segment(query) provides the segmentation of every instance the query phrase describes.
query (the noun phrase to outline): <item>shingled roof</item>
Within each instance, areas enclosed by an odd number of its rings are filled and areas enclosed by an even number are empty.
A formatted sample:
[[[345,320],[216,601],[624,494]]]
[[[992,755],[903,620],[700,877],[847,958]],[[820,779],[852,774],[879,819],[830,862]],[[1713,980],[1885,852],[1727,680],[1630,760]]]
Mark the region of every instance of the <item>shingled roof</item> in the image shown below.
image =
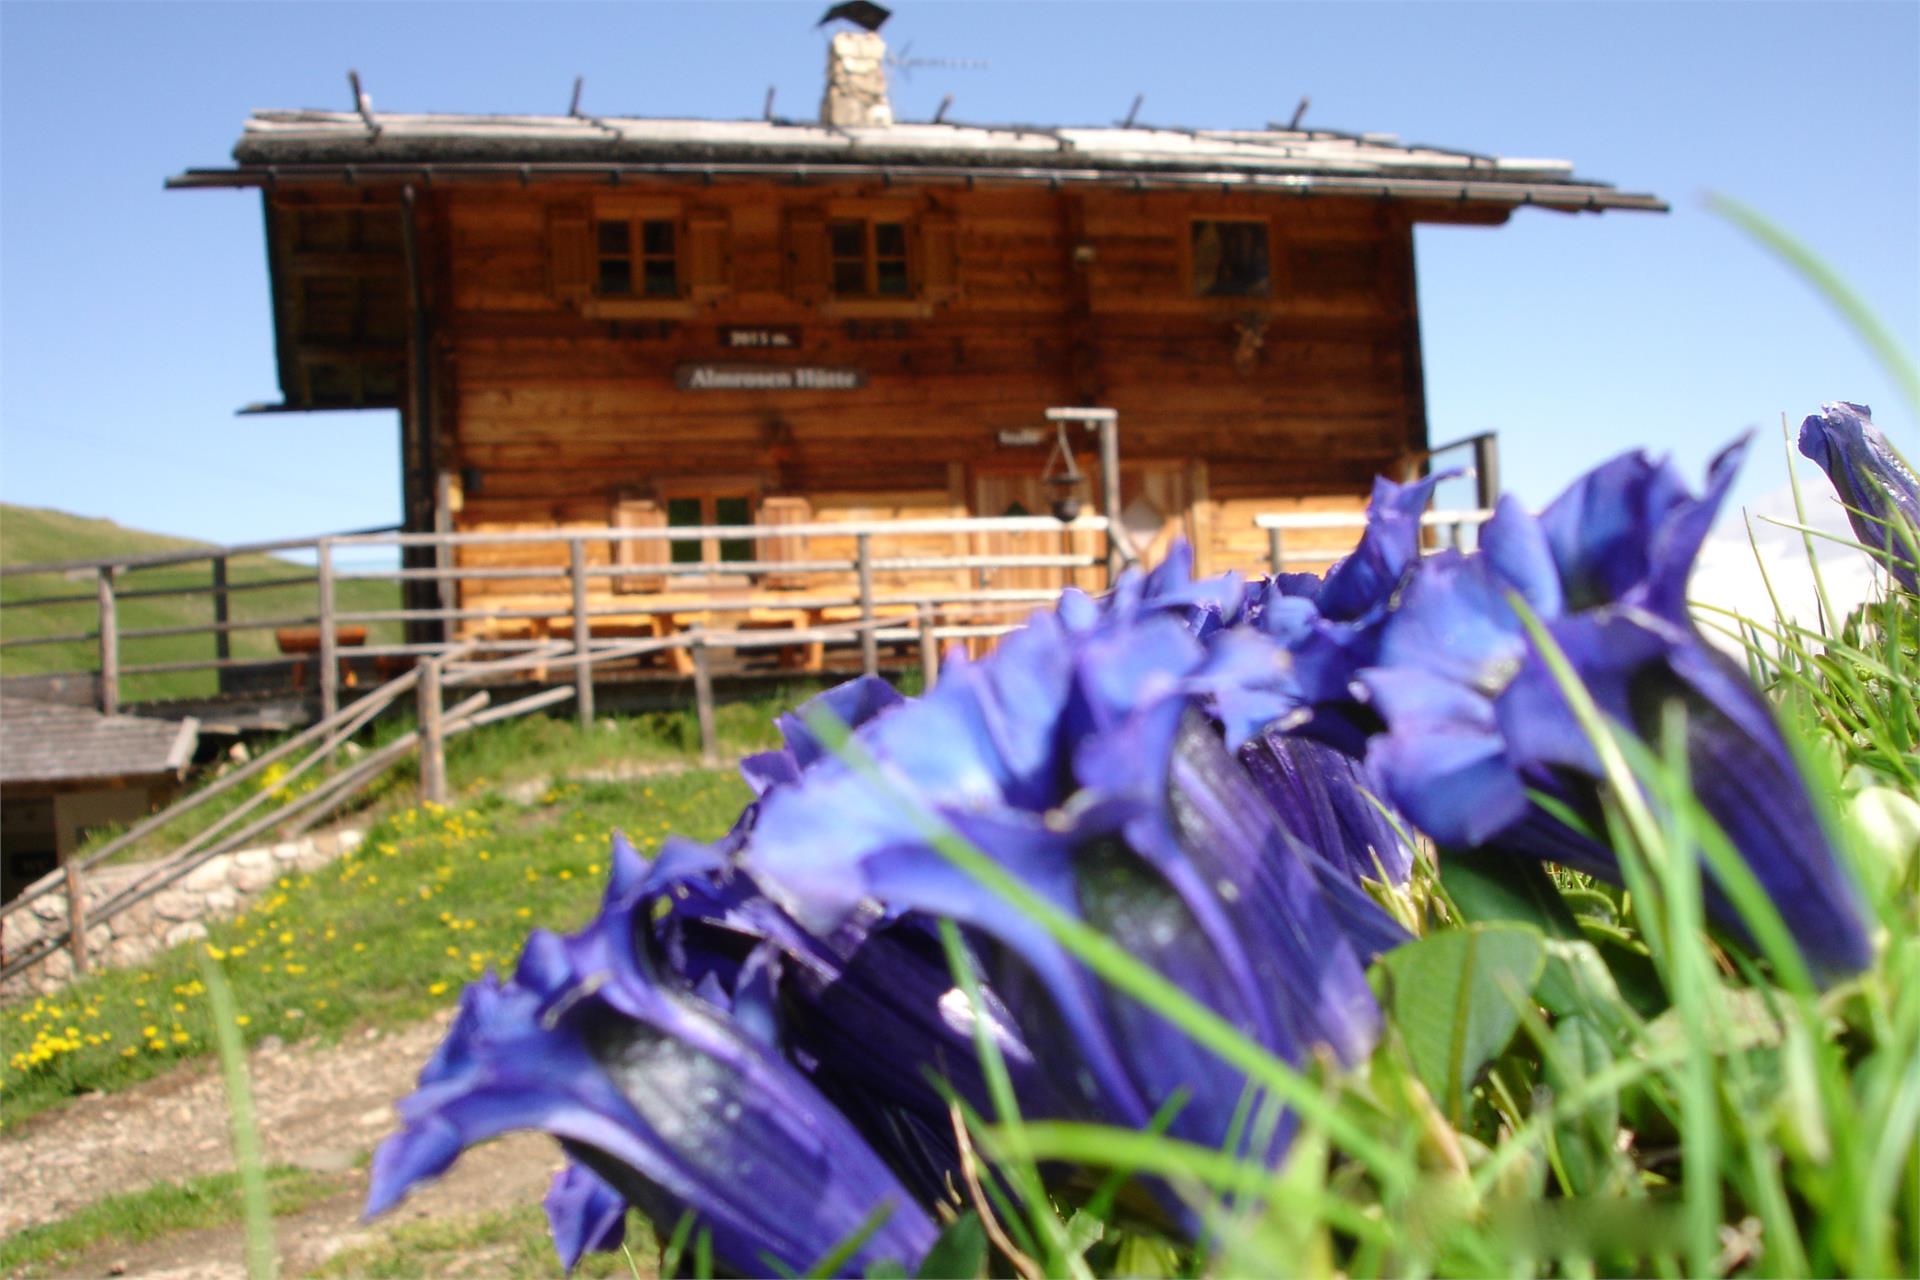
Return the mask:
[[[1663,200],[1576,176],[1566,160],[1506,158],[1401,142],[1391,135],[1310,129],[1198,130],[1149,127],[985,126],[939,122],[851,128],[781,120],[714,120],[265,110],[253,113],[234,152],[235,169],[193,169],[169,181],[170,186],[269,186],[285,181],[474,180],[618,180],[624,175],[705,179],[775,175],[807,178],[871,177],[908,182],[1085,183],[1150,187],[1215,186],[1242,190],[1538,205],[1568,210],[1637,209],[1665,211]]]
[[[192,718],[176,721],[103,714],[87,708],[18,698],[0,698],[0,784],[67,782],[177,773],[190,761],[198,739],[198,722]]]

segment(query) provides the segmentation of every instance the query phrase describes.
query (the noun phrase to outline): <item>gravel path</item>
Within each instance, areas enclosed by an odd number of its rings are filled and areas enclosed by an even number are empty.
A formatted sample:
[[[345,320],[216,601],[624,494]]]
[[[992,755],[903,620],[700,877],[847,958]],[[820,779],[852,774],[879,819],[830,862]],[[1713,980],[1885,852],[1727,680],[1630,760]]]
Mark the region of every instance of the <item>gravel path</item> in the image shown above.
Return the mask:
[[[285,1270],[290,1275],[378,1232],[357,1217],[367,1184],[363,1157],[395,1127],[394,1101],[406,1094],[445,1030],[446,1015],[393,1032],[368,1031],[335,1045],[264,1043],[250,1055],[252,1087],[267,1161],[346,1176],[347,1191],[275,1226]],[[157,1181],[229,1171],[233,1166],[224,1087],[214,1065],[195,1064],[111,1095],[90,1095],[0,1137],[0,1235],[63,1217],[107,1195],[140,1189]],[[469,1153],[441,1183],[417,1193],[383,1223],[479,1213],[536,1202],[560,1161],[558,1149],[544,1137],[522,1134]],[[92,1273],[179,1277],[243,1276],[238,1228],[158,1241],[143,1249],[123,1249]]]

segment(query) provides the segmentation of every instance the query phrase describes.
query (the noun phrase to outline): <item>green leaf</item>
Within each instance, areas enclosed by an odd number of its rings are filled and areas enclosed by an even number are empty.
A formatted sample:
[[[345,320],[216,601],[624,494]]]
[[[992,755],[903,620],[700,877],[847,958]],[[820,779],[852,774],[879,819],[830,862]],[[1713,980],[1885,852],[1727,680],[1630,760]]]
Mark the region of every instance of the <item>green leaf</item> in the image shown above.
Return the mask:
[[[1526,924],[1474,924],[1433,934],[1386,953],[1378,963],[1388,983],[1388,1006],[1418,1077],[1456,1125],[1476,1074],[1511,1038],[1521,1016],[1515,1002],[1529,996],[1545,965],[1546,950],[1540,931]]]
[[[1136,1234],[1128,1234],[1121,1237],[1111,1274],[1138,1278],[1142,1280],[1165,1280],[1182,1274],[1179,1257],[1171,1245],[1159,1239]]]
[[[1617,1091],[1608,1090],[1577,1113],[1554,1124],[1553,1137],[1567,1181],[1566,1194],[1579,1197],[1599,1195],[1616,1163],[1615,1139],[1619,1128],[1619,1104]],[[1557,1096],[1569,1095],[1613,1063],[1613,1053],[1604,1036],[1583,1017],[1563,1017],[1554,1030],[1552,1051],[1544,1064],[1544,1080]]]
[[[1785,1039],[1786,1029],[1776,1010],[1776,1003],[1760,990],[1742,988],[1725,990],[1718,995],[1719,1015],[1706,1026],[1705,1052],[1715,1056],[1758,1049],[1777,1049]],[[1645,1031],[1645,1042],[1650,1051],[1678,1046],[1688,1040],[1689,1034],[1678,1009],[1671,1009],[1648,1022]]]
[[[987,1258],[987,1239],[983,1224],[975,1212],[967,1211],[944,1230],[922,1262],[916,1276],[921,1280],[967,1280],[984,1274]]]
[[[1102,1239],[1105,1231],[1105,1223],[1100,1217],[1079,1209],[1067,1221],[1067,1248],[1077,1256],[1084,1256],[1087,1250]]]
[[[1555,939],[1546,942],[1547,961],[1534,995],[1541,1005],[1557,1017],[1586,1016],[1599,1028],[1618,1038],[1636,1021],[1599,949],[1588,941]]]
[[[1895,897],[1901,885],[1910,879],[1915,862],[1920,860],[1920,802],[1889,786],[1871,786],[1857,793],[1847,811],[1847,826],[1854,838],[1859,863],[1872,881],[1869,887],[1882,897]]]
[[[1446,852],[1439,860],[1440,881],[1467,922],[1517,922],[1534,926],[1548,938],[1580,939],[1581,931],[1554,884],[1540,864],[1504,853]]]

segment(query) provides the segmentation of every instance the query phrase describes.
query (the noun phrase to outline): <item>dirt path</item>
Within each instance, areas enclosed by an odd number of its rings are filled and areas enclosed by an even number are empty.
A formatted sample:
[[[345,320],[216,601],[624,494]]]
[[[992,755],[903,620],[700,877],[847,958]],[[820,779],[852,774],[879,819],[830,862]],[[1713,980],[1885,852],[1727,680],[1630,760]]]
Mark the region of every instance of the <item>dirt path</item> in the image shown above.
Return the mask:
[[[340,1250],[375,1238],[384,1226],[432,1217],[461,1216],[535,1203],[560,1162],[557,1147],[541,1136],[517,1136],[469,1153],[442,1182],[415,1195],[390,1216],[371,1226],[358,1219],[366,1188],[365,1155],[396,1126],[392,1103],[407,1092],[445,1030],[443,1018],[388,1033],[368,1032],[336,1045],[261,1045],[249,1059],[265,1159],[343,1177],[344,1192],[275,1224],[284,1274],[295,1275]],[[233,1168],[224,1088],[211,1064],[196,1064],[115,1094],[90,1096],[0,1138],[0,1235],[59,1218],[108,1195]],[[73,1268],[74,1274],[219,1277],[244,1275],[239,1230],[231,1228],[187,1233],[139,1246],[99,1249]]]

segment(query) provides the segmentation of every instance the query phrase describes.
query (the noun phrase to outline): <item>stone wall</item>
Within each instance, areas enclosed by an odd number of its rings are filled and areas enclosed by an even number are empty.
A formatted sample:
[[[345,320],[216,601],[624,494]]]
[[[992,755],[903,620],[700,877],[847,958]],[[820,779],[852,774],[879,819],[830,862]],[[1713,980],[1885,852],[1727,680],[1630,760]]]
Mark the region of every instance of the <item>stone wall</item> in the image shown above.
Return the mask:
[[[88,955],[95,968],[135,965],[163,950],[206,936],[205,920],[234,913],[259,896],[283,876],[324,866],[360,843],[364,834],[356,829],[313,834],[270,846],[237,851],[211,858],[178,881],[108,920],[91,923],[87,930]],[[69,906],[64,892],[54,892],[0,922],[0,944],[8,955],[17,952],[48,933],[64,930]],[[64,947],[34,967],[0,984],[0,1001],[46,993],[64,986],[72,977],[72,957]],[[147,872],[149,863],[107,866],[85,874],[85,897],[89,910]]]

